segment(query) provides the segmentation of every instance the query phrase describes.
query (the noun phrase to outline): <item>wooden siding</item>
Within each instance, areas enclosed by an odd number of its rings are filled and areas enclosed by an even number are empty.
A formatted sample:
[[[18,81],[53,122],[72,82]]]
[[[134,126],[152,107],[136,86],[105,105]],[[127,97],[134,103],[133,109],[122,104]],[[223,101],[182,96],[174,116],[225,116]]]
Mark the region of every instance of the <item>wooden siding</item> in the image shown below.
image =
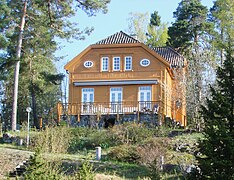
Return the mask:
[[[119,45],[103,46],[98,47],[96,46],[90,47],[72,60],[66,67],[69,72],[69,114],[82,114],[82,88],[94,88],[94,100],[95,106],[92,106],[95,112],[101,106],[104,114],[110,106],[110,88],[115,87],[123,87],[123,101],[121,102],[123,106],[122,112],[136,110],[141,111],[139,108],[139,87],[145,85],[127,85],[111,86],[107,85],[93,86],[74,86],[74,82],[100,81],[109,80],[107,81],[126,80],[154,80],[158,81],[158,84],[149,84],[146,86],[151,86],[152,92],[152,97],[151,101],[160,102],[160,113],[165,116],[179,120],[182,125],[186,125],[186,109],[184,105],[180,109],[176,109],[175,104],[175,99],[179,98],[177,93],[173,92],[177,82],[173,78],[173,74],[168,71],[169,64],[157,55],[157,56],[149,50],[140,45],[127,46],[125,47]],[[106,72],[101,72],[101,57],[109,57],[109,70]],[[132,70],[129,71],[125,71],[124,60],[126,56],[132,56]],[[120,57],[120,71],[113,71],[113,57]],[[150,65],[146,67],[142,67],[140,64],[141,59],[146,59],[150,60]],[[92,61],[94,65],[90,68],[84,67],[84,62]]]

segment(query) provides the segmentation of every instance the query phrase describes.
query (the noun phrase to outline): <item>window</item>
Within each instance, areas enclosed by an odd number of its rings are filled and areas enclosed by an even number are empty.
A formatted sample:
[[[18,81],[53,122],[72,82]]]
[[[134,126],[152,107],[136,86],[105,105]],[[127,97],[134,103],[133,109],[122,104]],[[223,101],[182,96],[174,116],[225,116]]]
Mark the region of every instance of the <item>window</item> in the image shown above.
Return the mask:
[[[114,113],[121,112],[122,106],[122,88],[120,87],[116,87],[114,88],[110,88],[110,96],[111,108],[111,112]]]
[[[108,71],[109,67],[108,69],[109,65],[109,58],[107,57],[102,57],[102,71]]]
[[[94,100],[94,88],[82,88],[82,113],[91,113],[93,110],[93,105],[92,107]]]
[[[150,60],[146,59],[143,59],[140,61],[140,65],[144,67],[146,67],[150,65]]]
[[[119,71],[120,69],[120,57],[114,57],[113,60],[113,71]]]
[[[84,63],[84,67],[89,68],[93,66],[93,62],[91,61],[85,61]]]
[[[131,56],[127,56],[126,58],[125,56],[125,70],[132,70],[132,57]]]
[[[92,88],[83,88],[82,91],[82,102],[94,102],[94,89]]]
[[[139,87],[139,92],[140,108],[143,109],[151,109],[151,86],[141,86],[143,87]]]

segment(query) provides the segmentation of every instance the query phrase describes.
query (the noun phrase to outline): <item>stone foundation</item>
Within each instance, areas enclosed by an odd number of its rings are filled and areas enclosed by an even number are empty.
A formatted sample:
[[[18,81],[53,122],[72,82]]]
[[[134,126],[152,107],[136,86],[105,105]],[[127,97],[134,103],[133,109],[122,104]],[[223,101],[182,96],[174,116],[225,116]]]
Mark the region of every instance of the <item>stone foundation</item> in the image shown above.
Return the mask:
[[[122,124],[126,122],[134,122],[138,123],[143,124],[149,127],[154,127],[160,125],[160,119],[161,119],[158,114],[148,113],[135,113],[131,114],[122,114],[116,115],[118,114],[100,115],[102,116],[97,117],[97,115],[80,115],[79,120],[78,122],[78,117],[79,116],[75,115],[68,116],[64,118],[62,119],[71,126],[74,127],[81,127],[100,128],[107,127],[119,124]]]

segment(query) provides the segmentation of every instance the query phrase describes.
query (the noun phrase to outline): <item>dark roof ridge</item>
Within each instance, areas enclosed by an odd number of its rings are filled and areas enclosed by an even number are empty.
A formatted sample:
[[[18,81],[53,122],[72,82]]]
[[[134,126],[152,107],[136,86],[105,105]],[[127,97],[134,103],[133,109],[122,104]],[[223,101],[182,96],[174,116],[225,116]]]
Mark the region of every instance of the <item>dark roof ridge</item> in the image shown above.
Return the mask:
[[[182,54],[181,54],[172,47],[170,46],[162,46],[152,47],[148,46],[153,49],[156,48],[168,48],[169,49],[175,53],[179,56],[183,57],[184,58]]]
[[[123,44],[136,43],[140,43],[140,41],[139,41],[126,33],[122,31],[120,31],[116,33],[109,36],[108,37],[97,42],[94,44]]]
[[[121,30],[120,33],[122,33],[130,38],[139,42],[140,44],[140,41],[130,35],[126,33]]]
[[[180,53],[170,46],[165,46],[174,52],[178,55],[183,57]]]

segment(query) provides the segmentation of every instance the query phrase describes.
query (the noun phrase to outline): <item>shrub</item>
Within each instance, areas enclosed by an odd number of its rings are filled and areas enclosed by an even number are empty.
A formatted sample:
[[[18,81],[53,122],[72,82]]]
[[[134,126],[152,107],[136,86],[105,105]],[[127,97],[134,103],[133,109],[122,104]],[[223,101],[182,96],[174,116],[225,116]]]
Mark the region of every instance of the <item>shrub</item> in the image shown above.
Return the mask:
[[[84,149],[93,149],[97,146],[100,146],[105,149],[105,148],[109,148],[109,147],[114,145],[115,142],[112,140],[112,136],[110,135],[108,130],[87,130],[91,133],[87,134],[86,133],[78,134],[72,136],[72,140],[69,147],[69,152],[70,152],[74,153]],[[78,129],[83,129],[81,128],[76,128]],[[81,130],[77,130],[79,131]]]
[[[138,154],[136,152],[136,146],[130,145],[128,145],[124,144],[126,145],[121,145],[111,148],[110,152],[107,155],[107,156],[109,159],[118,161],[123,162],[136,162],[139,158]]]
[[[82,165],[78,172],[75,176],[74,179],[77,180],[93,180],[95,176],[95,172],[93,168],[93,165],[87,161],[85,161]]]
[[[140,124],[130,123],[126,123],[122,125],[114,126],[110,131],[110,135],[112,136],[112,140],[114,140],[115,141],[117,145],[122,144],[136,144],[140,143],[146,139],[146,138],[153,137],[155,132],[155,129],[153,129],[147,128]]]
[[[151,179],[160,179],[160,167],[162,164],[160,163],[162,163],[160,158],[163,156],[165,156],[168,146],[169,142],[169,139],[167,138],[151,138],[144,142],[145,143],[137,147],[137,153],[139,157],[138,163],[139,161],[139,163],[144,165],[149,168],[151,173],[150,174]]]
[[[153,163],[157,162],[158,168],[159,166],[160,158],[161,156],[165,156],[168,146],[169,142],[169,139],[167,138],[153,138],[146,140],[143,144],[138,146],[137,149],[138,156],[140,157],[139,159],[139,163],[144,165],[149,166]]]
[[[66,127],[47,127],[46,129],[42,131],[37,133],[34,138],[30,139],[32,140],[32,147],[33,149],[38,148],[42,151],[40,152],[59,153],[66,153],[69,147],[69,144],[71,140],[71,135],[69,129]]]
[[[58,180],[62,179],[63,175],[60,171],[57,165],[49,163],[42,159],[40,152],[40,151],[37,150],[33,157],[32,155],[29,161],[29,165],[27,168],[25,173],[24,174],[24,179],[27,180],[33,180],[37,179],[44,180]]]

